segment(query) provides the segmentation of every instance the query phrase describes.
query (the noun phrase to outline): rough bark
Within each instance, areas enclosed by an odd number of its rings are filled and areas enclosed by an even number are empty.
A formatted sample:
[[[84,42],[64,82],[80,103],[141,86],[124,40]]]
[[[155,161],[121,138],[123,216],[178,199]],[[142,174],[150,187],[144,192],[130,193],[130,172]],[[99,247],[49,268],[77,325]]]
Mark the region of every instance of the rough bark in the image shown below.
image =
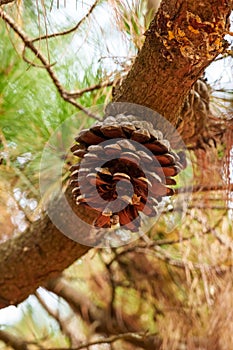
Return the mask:
[[[138,55],[132,68],[116,93],[115,97],[115,101],[120,102],[126,101],[146,106],[160,113],[172,123],[176,125],[182,106],[186,97],[192,86],[208,65],[221,53],[225,50],[227,44],[224,39],[224,35],[229,28],[228,20],[233,1],[217,0],[213,1],[193,0],[188,1],[174,0],[162,2],[160,7],[146,34],[146,39],[143,47]]]
[[[169,121],[176,125],[178,116],[186,96],[191,87],[203,70],[226,46],[223,38],[228,26],[228,19],[232,6],[233,0],[174,0],[168,1],[164,0],[146,35],[145,43],[131,70],[116,94],[115,101],[126,101],[144,105],[153,109],[165,116]],[[58,274],[88,251],[89,247],[78,244],[63,235],[46,215],[43,220],[38,221],[20,236],[4,243],[0,247],[0,308],[5,307],[11,304],[16,304],[22,301],[40,285],[45,281]],[[51,204],[59,211],[55,213],[60,216],[61,222],[72,230],[76,230],[80,234],[81,227],[76,227],[72,220],[67,220],[66,207],[57,200]],[[68,193],[67,198],[72,202]]]

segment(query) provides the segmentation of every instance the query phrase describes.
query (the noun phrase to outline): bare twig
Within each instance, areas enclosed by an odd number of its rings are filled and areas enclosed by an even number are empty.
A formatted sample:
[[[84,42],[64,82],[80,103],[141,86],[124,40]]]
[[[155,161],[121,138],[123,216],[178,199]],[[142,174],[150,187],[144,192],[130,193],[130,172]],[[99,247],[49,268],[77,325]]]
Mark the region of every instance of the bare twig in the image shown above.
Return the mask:
[[[43,65],[40,65],[35,63],[27,58],[26,55],[26,47],[25,45],[22,52],[22,56],[23,60],[31,66],[38,68],[47,68]],[[48,66],[52,67],[57,63],[53,63]]]
[[[56,310],[54,310],[48,306],[48,305],[41,296],[39,292],[37,291],[36,290],[35,295],[37,299],[41,305],[46,311],[50,316],[56,320],[60,328],[61,332],[65,335],[66,335],[69,340],[70,344],[72,344],[72,340],[73,336],[71,331],[68,329],[66,320],[63,320],[60,316],[58,311]]]
[[[175,190],[176,193],[189,193],[201,192],[218,191],[233,191],[233,184],[228,184],[230,185],[217,185],[209,186],[205,185],[205,186],[200,185],[194,186],[189,186]]]
[[[131,246],[120,252],[106,265],[109,269],[113,262],[119,259],[120,257],[132,252],[153,256],[173,266],[181,268],[187,268],[187,267],[191,270],[201,270],[212,271],[214,270],[218,272],[226,272],[227,268],[217,265],[202,264],[193,262],[190,260],[175,258],[165,249],[160,246],[167,245],[172,245],[182,243],[185,241],[189,241],[196,236],[192,235],[187,237],[169,240],[164,239],[156,241],[152,241],[149,243],[141,243],[136,246]],[[207,235],[211,233],[217,238],[214,232],[216,228],[222,220],[222,216],[212,227],[208,227],[204,232],[203,230],[203,235]],[[195,219],[199,221],[197,216]]]
[[[112,86],[114,82],[112,81],[107,80],[99,83],[86,88],[72,92],[67,92],[67,95],[74,98],[78,98],[85,93],[89,92],[106,87]]]
[[[34,42],[46,39],[46,40],[52,38],[60,36],[63,36],[71,33],[78,30],[79,28],[84,22],[91,14],[99,2],[101,0],[96,0],[92,6],[90,8],[86,15],[73,27],[65,31],[61,32],[54,33],[47,35],[40,36],[32,40],[32,42]]]
[[[189,268],[187,269],[194,270],[198,270],[213,271],[222,272],[226,270],[226,268],[221,267],[217,265],[211,265],[204,263],[202,264],[193,262],[189,260],[173,258],[166,250],[158,246],[156,246],[154,250],[142,248],[136,248],[135,251],[137,253],[141,253],[150,255],[155,257],[173,266],[184,269]]]
[[[46,283],[45,288],[63,298],[69,305],[75,314],[79,314],[82,316],[83,320],[88,320],[94,321],[94,318],[95,318],[98,313],[98,309],[96,308],[94,304],[92,304],[88,298],[77,290],[73,288],[70,284],[67,283],[65,279],[60,277],[52,280],[50,280]],[[92,313],[95,317],[91,317]]]
[[[17,24],[4,10],[0,9],[0,16],[14,31],[21,39],[26,47],[30,49],[40,61],[48,73],[53,82],[57,89],[60,95],[63,99],[82,111],[90,117],[100,121],[100,117],[99,117],[95,115],[87,109],[77,102],[76,102],[74,98],[70,97],[68,92],[64,89],[54,71],[49,63],[45,57],[36,47],[33,43],[32,41]],[[82,93],[81,90],[80,92],[79,90],[79,97]],[[87,90],[86,88],[84,92],[88,91]]]
[[[72,350],[79,350],[87,348],[93,345],[104,344],[110,344],[120,340],[133,341],[131,340],[143,341],[148,335],[144,333],[134,333],[128,332],[130,333],[125,333],[112,336],[102,339],[97,340],[83,344],[75,348],[69,349]],[[65,348],[50,348],[46,350],[68,350]],[[150,334],[149,336],[154,336],[155,334],[154,335]]]
[[[48,281],[45,286],[48,290],[53,292],[64,299],[70,306],[75,313],[81,314],[82,318],[88,325],[92,324],[95,328],[95,332],[103,334],[113,334],[117,335],[122,334],[126,334],[125,329],[131,333],[138,334],[138,327],[133,324],[131,319],[123,316],[124,323],[125,325],[123,330],[122,325],[116,322],[115,318],[109,319],[108,309],[104,308],[100,308],[93,304],[85,294],[79,291],[71,285],[66,282],[64,278],[58,278]],[[141,338],[132,337],[127,339],[127,341],[136,345],[142,347],[146,349],[160,349],[154,345],[156,344],[160,344],[161,339],[155,335],[147,335]]]

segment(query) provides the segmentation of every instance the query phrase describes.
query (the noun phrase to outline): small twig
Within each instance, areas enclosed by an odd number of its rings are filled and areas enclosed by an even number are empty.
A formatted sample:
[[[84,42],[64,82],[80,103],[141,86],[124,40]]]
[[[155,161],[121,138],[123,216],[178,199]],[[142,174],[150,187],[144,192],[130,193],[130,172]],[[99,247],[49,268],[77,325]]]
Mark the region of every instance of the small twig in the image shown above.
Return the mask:
[[[128,332],[130,333],[125,333],[116,335],[90,342],[83,344],[75,348],[71,348],[70,350],[79,350],[87,348],[94,345],[105,344],[111,344],[119,340],[140,340],[140,341],[144,339],[148,335],[144,333],[134,333]],[[46,350],[69,350],[66,348],[50,348]],[[152,335],[150,334],[150,336],[154,336]]]
[[[137,246],[130,247],[124,250],[119,253],[107,264],[108,269],[112,264],[112,263],[120,258],[120,257],[132,252],[143,254],[148,254],[157,257],[157,258],[166,262],[171,265],[181,268],[187,268],[199,270],[202,269],[211,270],[216,269],[214,270],[223,272],[223,268],[215,265],[201,264],[182,259],[177,259],[172,257],[165,249],[161,248],[161,246],[168,245],[180,244],[184,242],[184,241],[188,241],[195,237],[195,235],[190,235],[192,236],[170,240],[165,240],[151,241],[151,243],[144,243]],[[208,227],[203,233],[203,235],[207,235],[213,232],[222,220],[222,216],[212,227]],[[195,217],[196,220],[202,224],[198,219],[198,217]]]
[[[82,24],[91,14],[99,2],[101,0],[96,0],[92,6],[90,8],[86,15],[73,27],[65,31],[61,32],[54,33],[47,35],[40,36],[32,40],[32,43],[38,41],[46,39],[46,40],[52,38],[60,36],[63,36],[71,33],[79,29],[79,28]]]
[[[31,66],[37,68],[41,68],[45,69],[48,68],[43,65],[40,65],[33,62],[26,57],[26,47],[25,45],[22,52],[22,56],[23,60]],[[55,62],[51,64],[49,64],[49,67],[51,67],[55,65],[57,63]]]
[[[62,86],[59,80],[48,61],[47,60],[44,56],[35,46],[32,41],[7,13],[1,9],[0,10],[0,16],[14,31],[21,39],[24,43],[25,47],[29,48],[35,55],[40,61],[45,69],[46,69],[49,75],[57,89],[60,95],[63,99],[76,107],[82,111],[90,117],[91,117],[97,120],[100,120],[101,118],[95,115],[72,98],[69,97],[69,92],[66,91]]]
[[[214,270],[218,272],[225,272],[226,268],[221,267],[218,265],[214,265],[204,264],[197,263],[183,259],[174,259],[170,254],[160,247],[156,246],[154,251],[149,249],[141,248],[136,248],[134,252],[139,253],[147,254],[153,256],[154,256],[159,259],[166,262],[171,265],[183,269],[188,268],[191,270],[201,270],[210,271]]]
[[[67,95],[74,98],[78,98],[83,94],[89,92],[106,87],[112,86],[114,82],[112,81],[107,80],[99,83],[86,88],[72,92],[67,92]]]
[[[108,272],[110,284],[111,286],[111,299],[109,305],[109,311],[110,315],[108,315],[112,318],[114,314],[116,314],[114,305],[116,297],[116,286],[114,278],[114,274],[111,270],[112,266],[107,264],[105,264],[105,266]],[[114,253],[114,250],[113,251]]]
[[[180,194],[181,193],[192,193],[201,192],[218,191],[233,191],[233,184],[229,184],[231,185],[217,185],[209,186],[205,185],[205,186],[200,185],[194,186],[189,186],[181,188],[175,190],[175,192]]]
[[[217,233],[216,230],[213,230],[212,235],[213,233],[213,236],[217,239],[220,244],[220,245],[224,246],[228,249],[232,251],[233,251],[233,245],[230,241],[228,242],[225,241],[222,236]]]
[[[57,278],[52,280],[48,281],[44,287],[49,291],[53,292],[54,293],[58,296],[63,298],[69,305],[75,314],[80,315],[81,315],[83,320],[89,320],[90,316],[91,312],[92,313],[96,316],[97,312],[98,314],[98,309],[90,301],[87,297],[78,291],[69,284],[67,282],[64,278],[60,277]]]
[[[62,94],[63,99],[68,102],[82,111],[87,115],[92,118],[98,121],[100,121],[102,118],[94,114],[80,104],[75,101],[76,100],[68,97],[64,94]]]
[[[54,310],[47,305],[47,304],[41,296],[39,292],[37,291],[36,290],[35,295],[38,301],[41,305],[46,311],[50,316],[56,320],[59,326],[62,333],[68,337],[70,344],[72,344],[72,332],[68,329],[66,320],[62,320],[57,310]]]

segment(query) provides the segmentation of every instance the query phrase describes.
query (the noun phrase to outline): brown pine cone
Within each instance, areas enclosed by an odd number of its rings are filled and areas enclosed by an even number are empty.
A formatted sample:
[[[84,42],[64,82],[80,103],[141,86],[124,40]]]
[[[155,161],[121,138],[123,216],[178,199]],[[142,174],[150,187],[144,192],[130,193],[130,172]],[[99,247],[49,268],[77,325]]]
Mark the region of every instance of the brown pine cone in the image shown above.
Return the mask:
[[[172,177],[177,175],[185,166],[185,157],[183,152],[178,154],[171,149],[169,141],[164,139],[161,131],[155,130],[151,122],[138,120],[134,115],[117,114],[116,116],[109,116],[102,122],[98,122],[89,129],[82,130],[75,139],[77,143],[71,148],[72,153],[82,160],[71,167],[71,180],[72,192],[77,204],[98,212],[98,216],[93,225],[98,228],[108,228],[122,226],[132,231],[138,231],[141,224],[140,212],[147,216],[152,217],[156,216],[158,204],[164,196],[170,196],[174,194],[174,190],[169,186],[177,184]]]
[[[178,129],[182,134],[183,141],[187,142],[189,145],[194,139],[194,141],[202,135],[203,135],[206,127],[209,116],[210,92],[208,84],[202,79],[198,79],[190,91],[184,103],[181,113],[181,118],[183,122]]]

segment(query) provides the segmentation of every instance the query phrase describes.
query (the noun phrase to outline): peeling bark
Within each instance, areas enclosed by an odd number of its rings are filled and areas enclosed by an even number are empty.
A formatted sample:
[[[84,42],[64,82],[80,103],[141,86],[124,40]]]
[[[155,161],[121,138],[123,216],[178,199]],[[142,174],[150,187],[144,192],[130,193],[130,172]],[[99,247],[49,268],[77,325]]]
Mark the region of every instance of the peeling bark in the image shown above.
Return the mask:
[[[193,0],[187,1],[178,0],[162,1],[160,8],[146,33],[146,40],[130,71],[115,95],[115,102],[128,102],[140,104],[150,108],[158,112],[168,119],[175,126],[185,99],[193,84],[201,75],[206,67],[221,53],[225,50],[228,45],[224,38],[224,36],[229,29],[229,17],[232,6],[232,1],[218,0],[213,1]]]

